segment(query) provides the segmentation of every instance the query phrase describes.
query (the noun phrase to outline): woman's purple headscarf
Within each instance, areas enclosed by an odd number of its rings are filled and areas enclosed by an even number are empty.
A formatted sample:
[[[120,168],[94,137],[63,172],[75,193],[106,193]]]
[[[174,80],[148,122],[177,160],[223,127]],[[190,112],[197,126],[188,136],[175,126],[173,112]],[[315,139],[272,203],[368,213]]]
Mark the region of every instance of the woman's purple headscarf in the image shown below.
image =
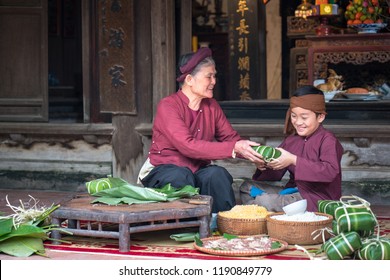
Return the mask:
[[[206,58],[212,56],[212,50],[206,47],[201,47],[203,48],[199,48],[197,52],[192,56],[186,64],[180,67],[180,71],[182,74],[177,78],[177,82],[182,82],[185,80],[186,76],[192,73],[192,72],[198,64]]]

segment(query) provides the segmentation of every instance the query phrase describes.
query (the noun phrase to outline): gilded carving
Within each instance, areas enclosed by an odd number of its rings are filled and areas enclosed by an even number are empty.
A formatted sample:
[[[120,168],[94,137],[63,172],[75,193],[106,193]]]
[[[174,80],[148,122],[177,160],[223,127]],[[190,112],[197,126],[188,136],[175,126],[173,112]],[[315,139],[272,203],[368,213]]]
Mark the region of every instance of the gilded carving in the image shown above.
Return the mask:
[[[303,55],[297,55],[296,58],[296,65],[298,66],[302,66],[307,67],[306,59],[306,55],[302,54]]]
[[[297,39],[295,42],[295,46],[298,47],[308,47],[309,44],[307,40],[303,40]]]
[[[296,78],[297,83],[296,88],[298,88],[304,85],[307,85],[308,83],[308,71],[306,70],[298,70],[296,71],[297,79]]]
[[[348,40],[330,40],[325,43],[330,46],[375,46],[390,45],[390,39],[379,39],[381,40],[376,39],[368,40],[350,39]]]
[[[319,19],[315,18],[303,19],[305,18],[295,17],[287,17],[287,29],[288,33],[314,33],[315,29],[319,24]]]
[[[327,66],[329,63],[333,64],[346,63],[354,65],[363,65],[368,63],[373,62],[385,63],[390,61],[390,51],[365,51],[359,52],[355,51],[353,52],[317,52],[313,54],[313,64],[314,68],[313,70],[314,78],[324,78],[324,72],[326,76]]]

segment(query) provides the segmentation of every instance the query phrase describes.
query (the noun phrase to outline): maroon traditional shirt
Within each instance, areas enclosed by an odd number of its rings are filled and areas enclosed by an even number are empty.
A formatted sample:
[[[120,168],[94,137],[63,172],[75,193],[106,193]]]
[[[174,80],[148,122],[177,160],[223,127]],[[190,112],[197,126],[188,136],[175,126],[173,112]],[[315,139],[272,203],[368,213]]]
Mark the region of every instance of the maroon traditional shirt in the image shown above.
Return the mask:
[[[310,137],[302,137],[298,135],[293,135],[289,136],[281,143],[280,147],[297,156],[296,166],[292,165],[282,170],[266,170],[262,172],[257,169],[253,176],[253,180],[264,181],[275,181],[280,180],[288,170],[290,174],[290,179],[286,187],[297,187],[302,197],[307,199],[308,205],[307,211],[318,211],[317,204],[318,200],[338,200],[341,196],[341,181],[342,177],[341,170],[341,160],[343,152],[342,146],[333,133],[327,130],[321,125]]]
[[[161,100],[158,106],[152,132],[152,142],[149,154],[149,158],[152,165],[157,166],[163,164],[173,164],[190,168],[194,172],[200,168],[211,163],[211,160],[217,160],[232,157],[232,153],[236,142],[241,139],[239,135],[231,126],[220,106],[215,99],[203,99],[197,114],[188,107],[189,100],[180,89],[179,91]]]

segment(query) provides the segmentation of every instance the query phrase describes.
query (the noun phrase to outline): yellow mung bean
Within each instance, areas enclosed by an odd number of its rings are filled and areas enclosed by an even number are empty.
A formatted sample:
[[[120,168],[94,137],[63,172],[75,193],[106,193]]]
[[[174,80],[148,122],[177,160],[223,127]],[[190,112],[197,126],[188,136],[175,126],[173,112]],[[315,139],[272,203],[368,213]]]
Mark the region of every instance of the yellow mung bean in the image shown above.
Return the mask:
[[[262,206],[254,205],[237,205],[230,209],[232,210],[219,212],[220,217],[231,218],[238,218],[251,219],[264,218],[267,216],[268,212],[266,208]]]

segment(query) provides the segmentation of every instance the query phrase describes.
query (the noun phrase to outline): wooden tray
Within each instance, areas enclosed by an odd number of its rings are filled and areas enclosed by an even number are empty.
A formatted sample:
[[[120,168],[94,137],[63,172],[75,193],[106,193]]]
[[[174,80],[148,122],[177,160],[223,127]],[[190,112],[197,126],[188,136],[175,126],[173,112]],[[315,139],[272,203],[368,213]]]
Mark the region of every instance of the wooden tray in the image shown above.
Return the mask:
[[[281,243],[281,247],[280,248],[265,250],[252,250],[248,251],[240,250],[234,250],[228,251],[220,250],[216,250],[199,246],[194,242],[194,247],[198,250],[205,253],[209,254],[227,256],[256,256],[272,254],[280,252],[286,250],[288,246],[288,243],[282,240],[277,239],[273,238],[269,238],[273,241],[277,241]],[[200,240],[203,242],[209,240],[215,240],[223,238],[225,238],[221,236],[217,236],[219,237],[214,237],[204,238]],[[241,236],[243,237],[238,237],[241,238],[246,238],[250,236]]]

